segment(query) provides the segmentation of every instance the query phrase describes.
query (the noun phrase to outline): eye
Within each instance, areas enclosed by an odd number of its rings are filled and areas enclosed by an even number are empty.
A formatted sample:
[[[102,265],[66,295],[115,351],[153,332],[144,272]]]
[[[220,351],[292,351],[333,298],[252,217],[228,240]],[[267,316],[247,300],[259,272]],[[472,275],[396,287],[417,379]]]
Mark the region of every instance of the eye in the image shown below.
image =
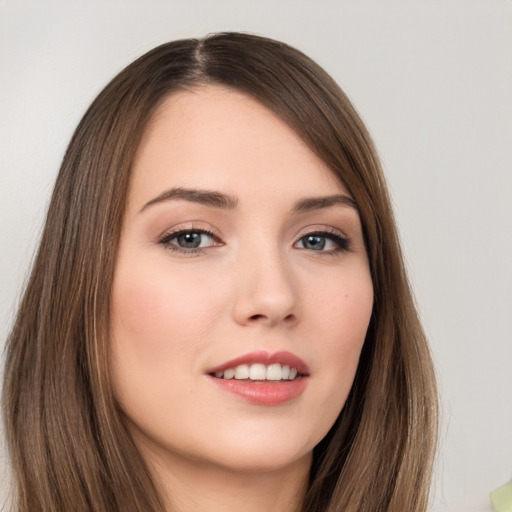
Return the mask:
[[[167,234],[158,242],[158,244],[175,251],[186,253],[193,253],[200,252],[202,249],[214,246],[219,244],[219,240],[214,234],[202,229],[188,229],[186,230],[181,230]]]
[[[350,240],[347,238],[337,233],[327,232],[313,232],[301,237],[294,246],[300,249],[305,249],[318,252],[333,253],[341,251],[348,251],[350,248]]]

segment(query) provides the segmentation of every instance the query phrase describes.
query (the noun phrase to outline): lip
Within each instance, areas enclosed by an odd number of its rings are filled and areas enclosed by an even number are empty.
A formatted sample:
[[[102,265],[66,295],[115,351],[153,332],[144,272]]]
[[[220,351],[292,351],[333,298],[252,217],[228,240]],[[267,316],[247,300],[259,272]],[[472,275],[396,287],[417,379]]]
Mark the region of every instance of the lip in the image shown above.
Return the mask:
[[[207,377],[212,383],[223,391],[234,395],[238,398],[253,405],[266,406],[276,406],[285,404],[299,397],[306,388],[309,381],[309,368],[303,360],[290,352],[282,351],[271,353],[264,351],[256,351],[241,356],[218,365],[207,370]],[[258,363],[268,365],[277,363],[296,368],[301,377],[292,381],[254,381],[216,378],[213,374],[218,371],[223,371],[228,368],[234,368],[242,364],[255,364]]]
[[[309,376],[309,368],[303,360],[291,352],[285,351],[280,351],[272,353],[262,350],[245,354],[214,367],[207,370],[206,373],[213,374],[218,371],[223,371],[229,368],[234,368],[242,364],[253,364],[260,363],[266,365],[274,364],[278,363],[282,365],[287,365],[296,368],[299,374],[303,376]]]
[[[267,382],[258,381],[252,382],[244,380],[226,379],[221,379],[208,375],[207,378],[215,385],[223,391],[234,395],[238,398],[253,405],[266,406],[276,406],[285,404],[300,396],[306,388],[310,377],[305,376],[292,381],[283,381],[279,382],[265,381]]]

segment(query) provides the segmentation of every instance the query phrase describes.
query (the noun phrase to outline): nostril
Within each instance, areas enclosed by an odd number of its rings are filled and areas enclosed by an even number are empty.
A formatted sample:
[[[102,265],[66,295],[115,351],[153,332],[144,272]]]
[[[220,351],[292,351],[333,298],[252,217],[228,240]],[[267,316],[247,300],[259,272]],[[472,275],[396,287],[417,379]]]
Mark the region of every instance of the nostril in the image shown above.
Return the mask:
[[[271,317],[263,314],[256,314],[249,317],[249,321],[252,322],[256,322],[260,321],[269,320],[271,319]],[[282,321],[289,324],[294,322],[296,318],[294,314],[288,314],[287,316],[282,319]]]
[[[249,320],[255,321],[266,318],[265,315],[259,314],[255,314],[250,317]]]
[[[290,323],[294,322],[296,318],[294,314],[288,314],[284,319],[285,322]]]

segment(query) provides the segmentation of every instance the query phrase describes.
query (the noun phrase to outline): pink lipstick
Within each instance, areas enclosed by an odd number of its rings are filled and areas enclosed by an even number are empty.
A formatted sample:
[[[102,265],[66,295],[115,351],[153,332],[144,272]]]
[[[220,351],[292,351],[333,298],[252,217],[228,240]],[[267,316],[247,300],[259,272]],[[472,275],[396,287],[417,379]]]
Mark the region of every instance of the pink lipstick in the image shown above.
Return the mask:
[[[298,397],[306,388],[309,378],[309,368],[303,360],[291,353],[286,351],[271,353],[264,351],[258,351],[246,354],[209,369],[207,373],[212,382],[222,390],[238,396],[243,400],[255,405],[272,406],[281,405]]]

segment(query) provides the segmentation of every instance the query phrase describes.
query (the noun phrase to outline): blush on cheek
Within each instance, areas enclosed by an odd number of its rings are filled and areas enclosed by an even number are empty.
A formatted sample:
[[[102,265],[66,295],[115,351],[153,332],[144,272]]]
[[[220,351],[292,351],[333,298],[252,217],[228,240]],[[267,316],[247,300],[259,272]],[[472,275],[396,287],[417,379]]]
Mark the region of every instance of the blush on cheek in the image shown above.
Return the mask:
[[[112,306],[113,331],[118,341],[122,343],[124,349],[129,346],[140,357],[147,358],[157,354],[158,358],[170,355],[181,345],[180,350],[189,350],[197,344],[211,328],[221,311],[225,308],[221,287],[213,285],[199,286],[198,283],[209,282],[187,272],[173,273],[170,279],[163,270],[148,265],[149,269],[136,275],[129,272],[130,264],[123,268],[119,268],[114,284]]]
[[[138,361],[148,364],[158,362],[171,349],[169,341],[174,321],[169,311],[169,302],[165,299],[164,288],[161,284],[156,285],[150,280],[119,272],[114,283],[112,302],[112,339],[114,354],[125,360]]]

